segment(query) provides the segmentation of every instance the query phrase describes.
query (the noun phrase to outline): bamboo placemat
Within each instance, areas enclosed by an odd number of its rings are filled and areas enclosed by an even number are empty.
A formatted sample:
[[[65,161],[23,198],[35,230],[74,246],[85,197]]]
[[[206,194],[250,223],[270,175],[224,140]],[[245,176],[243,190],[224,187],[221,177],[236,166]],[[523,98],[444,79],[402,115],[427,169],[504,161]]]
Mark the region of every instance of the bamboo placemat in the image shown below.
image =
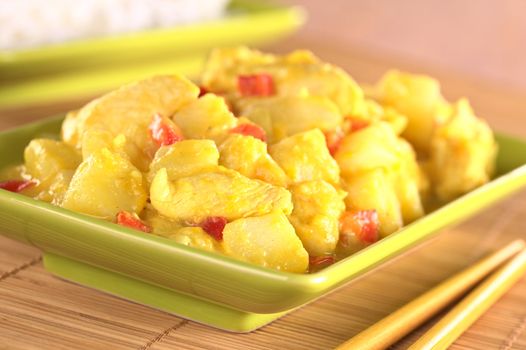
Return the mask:
[[[526,238],[526,190],[481,213],[462,225],[445,231],[437,237],[355,282],[255,332],[248,334],[232,334],[217,330],[61,280],[50,275],[42,268],[40,251],[0,236],[0,349],[249,349],[330,349],[372,324],[455,272],[475,261],[491,250],[518,237]],[[294,38],[272,49],[276,51],[287,51],[294,47],[308,47],[320,54],[323,58],[342,66],[360,81],[374,81],[388,68],[392,67],[433,74],[441,80],[448,98],[469,97],[477,110],[498,129],[526,137],[523,116],[526,116],[526,94],[509,88],[499,87],[434,69],[337,46]],[[526,349],[526,279],[523,279],[453,345],[451,349]],[[79,105],[81,100],[56,105],[0,111],[0,129],[21,124],[25,122]],[[404,349],[425,330],[426,325],[396,345],[393,349]]]
[[[357,281],[255,332],[248,334],[231,334],[192,322],[63,281],[50,275],[42,268],[39,251],[5,238],[0,238],[0,338],[1,349],[199,349],[327,349],[332,348],[380,319],[448,276],[475,261],[495,246],[524,235],[523,218],[526,214],[526,190],[518,195],[480,214],[464,224],[443,233],[436,238]],[[523,279],[466,333],[454,344],[453,349],[522,349],[526,347],[526,335],[523,331],[526,325],[526,279]],[[424,327],[393,348],[402,350],[424,331]]]

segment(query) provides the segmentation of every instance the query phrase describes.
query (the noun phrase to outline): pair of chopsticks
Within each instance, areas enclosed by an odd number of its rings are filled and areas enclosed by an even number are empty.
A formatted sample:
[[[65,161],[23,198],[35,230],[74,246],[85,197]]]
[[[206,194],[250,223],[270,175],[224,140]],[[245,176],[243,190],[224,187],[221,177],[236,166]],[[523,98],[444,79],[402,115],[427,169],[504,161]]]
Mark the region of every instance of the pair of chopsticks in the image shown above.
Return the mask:
[[[526,243],[522,240],[516,240],[446,280],[339,346],[336,350],[353,349],[367,350],[378,349],[385,349],[399,340],[451,303],[459,298],[467,292],[475,285],[487,276],[489,276],[474,289],[419,339],[408,348],[412,350],[445,349],[452,343],[516,282],[526,273]]]

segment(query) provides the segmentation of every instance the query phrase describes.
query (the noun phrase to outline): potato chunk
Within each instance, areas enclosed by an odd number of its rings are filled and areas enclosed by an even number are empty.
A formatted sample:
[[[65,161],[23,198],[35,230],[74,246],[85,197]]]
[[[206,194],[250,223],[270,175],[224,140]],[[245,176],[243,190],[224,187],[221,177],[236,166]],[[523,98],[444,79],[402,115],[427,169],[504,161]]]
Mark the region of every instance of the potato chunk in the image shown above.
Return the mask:
[[[233,220],[243,217],[266,214],[273,210],[281,211],[289,215],[292,210],[291,194],[284,188],[273,186],[262,181],[249,179],[235,171],[220,167],[216,171],[201,173],[171,181],[169,180],[167,170],[163,168],[158,171],[153,180],[150,190],[152,204],[161,214],[173,219],[191,222],[198,222],[212,216],[224,217],[229,220]]]
[[[386,122],[376,122],[365,128],[347,135],[343,138],[342,142],[335,155],[335,158],[341,170],[342,177],[351,177],[360,172],[367,171],[378,168],[382,168],[386,169],[395,166],[399,163],[399,158],[397,154],[398,140],[396,135],[391,127]]]
[[[49,139],[34,139],[29,144],[24,151],[25,165],[27,173],[33,178],[38,180],[38,185],[31,189],[30,193],[37,199],[56,204],[60,204],[65,194],[71,179],[75,170],[82,160],[80,154],[71,146],[62,142]]]
[[[129,160],[104,148],[90,156],[80,164],[72,179],[63,201],[62,206],[67,209],[107,219],[113,220],[118,212],[125,211],[136,213],[140,213],[145,205],[147,197],[143,176],[140,171],[131,164]]]
[[[165,168],[168,173],[169,180],[174,180],[178,178],[192,175],[199,172],[208,171],[217,167],[219,159],[219,152],[214,142],[210,140],[184,140],[175,143],[169,146],[163,146],[157,151],[153,160],[150,165],[150,169],[148,175],[148,182],[151,183],[158,170]]]
[[[241,100],[237,105],[239,114],[245,117],[264,128],[268,138],[269,143],[274,143],[285,137],[316,128],[327,131],[337,128],[342,122],[343,118],[337,107],[332,101],[325,97],[304,95],[305,96],[281,96],[263,99],[259,98],[254,98]]]
[[[318,129],[314,129],[309,131],[297,134],[286,138],[275,144],[270,147],[270,154],[282,168],[293,183],[297,183],[314,180],[324,180],[332,184],[337,184],[339,181],[339,168],[336,162],[329,153],[323,133]]]
[[[62,134],[65,141],[78,147],[81,147],[83,133],[90,129],[106,130],[114,137],[120,134],[124,135],[128,141],[134,143],[139,152],[138,156],[131,158],[134,165],[142,171],[147,171],[149,163],[157,147],[148,131],[148,127],[155,113],[168,117],[185,105],[196,99],[199,92],[199,88],[185,78],[178,76],[158,76],[126,85],[91,102],[78,111],[77,115],[70,116]],[[70,129],[74,127],[74,132]]]
[[[295,233],[293,228],[283,213],[279,212],[273,212],[266,215],[256,217],[242,218],[229,223],[225,227],[223,231],[223,246],[225,254],[237,259],[258,265],[288,272],[296,272],[300,273],[305,272],[308,266],[308,253],[303,247],[301,242]]]
[[[257,179],[279,186],[285,187],[288,180],[284,172],[275,161],[271,158],[267,152],[267,146],[265,142],[250,136],[246,136],[238,134],[232,134],[220,146],[220,164],[226,167],[237,171],[250,178]]]
[[[305,248],[311,256],[318,256],[333,253],[339,238],[339,218],[345,209],[345,205],[343,199],[346,195],[345,191],[340,193],[330,184],[322,180],[317,180],[297,184],[290,187],[294,208],[290,216],[290,220],[302,242]]]
[[[376,169],[358,174],[346,180],[343,188],[349,193],[345,200],[346,205],[349,209],[366,210],[371,210],[373,209],[377,211],[380,223],[380,234],[384,237],[396,231],[402,227],[403,221],[399,202],[393,187],[392,181],[386,172],[381,169]]]
[[[467,100],[461,99],[454,106],[452,115],[449,121],[438,127],[431,142],[429,174],[436,194],[441,201],[449,201],[489,181],[492,173],[497,151],[497,146],[490,128],[484,121],[476,117]]]
[[[182,131],[185,137],[196,139],[210,138],[216,140],[221,140],[228,131],[237,125],[237,119],[230,111],[223,98],[212,94],[207,94],[187,105],[173,115],[173,120]]]

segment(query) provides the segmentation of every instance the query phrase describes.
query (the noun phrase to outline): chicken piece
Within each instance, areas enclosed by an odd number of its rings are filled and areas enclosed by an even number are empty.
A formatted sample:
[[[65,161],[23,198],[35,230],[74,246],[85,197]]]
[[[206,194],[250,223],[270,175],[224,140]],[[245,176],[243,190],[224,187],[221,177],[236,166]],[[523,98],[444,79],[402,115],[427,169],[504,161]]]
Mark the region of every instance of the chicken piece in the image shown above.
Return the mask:
[[[435,193],[440,200],[449,201],[489,181],[492,175],[497,151],[497,146],[490,128],[483,120],[476,117],[467,99],[461,99],[453,107],[453,113],[448,121],[438,127],[431,141],[429,173]]]
[[[303,95],[298,96],[280,96],[269,98],[253,98],[240,100],[236,105],[238,113],[259,125],[265,130],[269,143],[273,143],[277,142],[285,137],[316,128],[326,131],[332,130],[337,127],[342,123],[343,119],[336,105],[326,97]]]
[[[219,152],[214,142],[210,140],[183,140],[169,146],[163,146],[157,151],[153,160],[150,165],[150,169],[147,178],[149,183],[151,183],[155,175],[160,169],[165,168],[168,174],[170,180],[188,176],[201,172],[213,170],[217,167],[219,159]]]
[[[173,115],[173,120],[182,131],[186,138],[197,139],[209,138],[217,141],[222,139],[233,127],[237,126],[237,119],[230,111],[225,101],[222,97],[212,94],[206,94],[200,98],[185,106],[179,111]]]
[[[255,217],[242,218],[229,223],[225,227],[223,231],[223,246],[225,254],[234,258],[261,266],[289,272],[303,273],[307,269],[309,260],[307,251],[304,249],[300,240],[294,231],[294,229],[282,212],[274,211],[266,215]]]
[[[323,133],[318,129],[311,130],[288,137],[275,144],[270,147],[270,154],[281,167],[292,183],[297,183],[314,180],[324,180],[334,185],[339,184],[339,166],[329,153]]]
[[[392,180],[384,169],[379,168],[377,169],[368,171],[357,174],[344,182],[344,190],[348,192],[345,202],[347,208],[355,210],[376,210],[380,224],[380,235],[384,237],[396,231],[401,228],[403,224],[403,220],[399,201],[394,190]]]
[[[425,156],[429,152],[430,141],[436,126],[441,123],[446,119],[449,112],[449,105],[441,95],[439,82],[425,75],[418,75],[394,71],[389,71],[383,77],[377,85],[375,89],[374,96],[382,105],[392,107],[408,118],[408,122],[407,127],[402,134],[416,149],[419,153]]]
[[[199,88],[185,78],[178,76],[158,76],[126,85],[91,102],[78,111],[77,115],[70,115],[63,127],[62,133],[65,142],[80,147],[82,143],[82,136],[86,130],[93,129],[106,130],[114,137],[120,134],[124,135],[128,141],[134,144],[139,153],[130,155],[133,164],[142,171],[147,171],[149,162],[158,147],[147,130],[154,115],[170,116],[183,106],[196,99],[199,93]]]
[[[63,142],[49,139],[34,139],[29,143],[24,152],[25,166],[26,172],[33,179],[37,180],[38,184],[27,191],[25,193],[37,199],[59,205],[63,199],[67,189],[75,170],[82,160],[80,154],[71,146]]]
[[[133,163],[133,159],[140,159],[142,153],[137,147],[135,143],[131,142],[122,134],[120,134],[115,137],[108,131],[99,129],[89,129],[82,135],[82,146],[81,148],[83,160],[86,160],[87,158],[105,148],[129,161]]]
[[[367,127],[351,133],[345,136],[334,156],[341,170],[342,177],[352,177],[358,173],[378,168],[388,169],[398,165],[400,160],[397,153],[398,145],[398,139],[392,128],[386,122],[376,122]]]
[[[174,181],[169,181],[167,169],[163,168],[158,171],[153,180],[150,190],[151,203],[160,214],[176,220],[182,220],[189,223],[197,223],[209,217],[223,217],[230,221],[243,217],[266,214],[273,210],[281,211],[288,215],[292,210],[291,194],[286,189],[274,186],[258,180],[253,180],[246,177],[233,170],[220,167],[214,171],[196,174],[191,176],[178,179]]]
[[[90,156],[80,164],[73,177],[61,205],[65,208],[90,215],[112,220],[121,210],[137,214],[141,212],[145,205],[147,197],[143,176],[139,170],[131,164],[129,160],[107,149],[103,148]]]
[[[236,93],[238,88],[238,77],[244,75],[250,75],[262,73],[272,76],[276,94],[282,96],[296,96],[306,91],[309,95],[326,97],[337,105],[342,115],[355,115],[363,109],[363,92],[357,83],[346,73],[338,67],[322,62],[309,51],[302,50],[296,51],[284,56],[278,56],[264,53],[243,47],[213,50],[206,63],[204,72],[202,76],[202,83],[208,91],[219,92]]]
[[[246,136],[238,134],[232,134],[219,146],[220,154],[220,164],[226,167],[237,171],[243,175],[253,179],[259,179],[274,185],[279,186],[286,187],[288,179],[284,172],[274,160],[268,155],[266,143],[260,140],[250,136]]]
[[[310,256],[320,256],[333,253],[339,238],[339,218],[345,209],[345,205],[343,199],[347,194],[342,191],[338,192],[333,186],[322,180],[315,180],[296,184],[290,187],[294,209],[289,218],[304,246]]]

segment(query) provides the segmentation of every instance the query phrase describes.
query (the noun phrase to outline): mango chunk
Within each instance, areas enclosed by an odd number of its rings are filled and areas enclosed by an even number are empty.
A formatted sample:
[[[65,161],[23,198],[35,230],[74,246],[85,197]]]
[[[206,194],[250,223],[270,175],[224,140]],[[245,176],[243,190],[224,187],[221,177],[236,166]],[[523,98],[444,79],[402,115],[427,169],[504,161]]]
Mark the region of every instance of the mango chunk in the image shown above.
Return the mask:
[[[288,137],[275,144],[270,147],[270,153],[273,158],[285,172],[292,183],[297,183],[314,180],[324,180],[332,184],[338,184],[340,174],[338,165],[329,153],[323,133],[318,129],[314,129]]]
[[[431,141],[430,150],[430,164],[429,173],[435,193],[440,200],[449,201],[489,181],[494,170],[497,147],[492,131],[486,122],[476,117],[467,99],[460,99],[453,107],[450,119],[438,127]]]
[[[439,82],[429,76],[405,73],[399,71],[393,70],[386,73],[375,87],[374,96],[382,105],[392,107],[408,118],[408,122],[407,127],[402,134],[420,153],[425,154],[429,151],[430,141],[436,127],[447,118],[448,111],[449,107],[447,102],[441,94]]]
[[[403,139],[398,139],[399,145],[398,149],[401,162],[398,171],[392,171],[391,175],[395,192],[400,204],[400,207],[404,223],[406,225],[425,215],[421,196],[420,189],[425,186],[423,175],[417,162],[415,152],[409,143]]]
[[[186,138],[197,139],[201,139],[208,138],[216,140],[220,139],[231,129],[237,125],[237,119],[230,111],[223,98],[213,94],[205,94],[204,96],[188,104],[172,116],[173,120],[177,126],[181,129]]]
[[[56,204],[60,204],[63,199],[71,179],[75,170],[82,160],[78,151],[73,147],[63,142],[49,139],[34,139],[29,144],[24,151],[25,167],[26,172],[34,179],[38,180],[38,184],[30,190],[31,194],[37,199]]]
[[[377,211],[380,223],[380,233],[383,238],[401,228],[403,224],[403,220],[399,202],[393,187],[391,178],[383,169],[376,169],[358,174],[346,180],[344,184],[344,189],[349,193],[345,199],[346,206],[350,209],[365,210],[371,210],[373,209]]]
[[[300,273],[305,272],[308,266],[308,253],[303,247],[301,242],[295,233],[294,229],[282,212],[273,212],[266,215],[255,217],[242,218],[229,223],[225,227],[223,231],[223,246],[225,254],[234,258],[261,266],[289,272],[295,272]]]
[[[219,152],[214,142],[210,140],[184,140],[175,143],[169,146],[163,146],[157,151],[149,169],[148,177],[148,182],[151,183],[155,175],[160,169],[165,168],[168,174],[170,180],[188,176],[201,172],[212,170],[218,165],[219,157]]]
[[[262,99],[258,98],[242,99],[237,105],[238,113],[264,128],[268,138],[268,142],[272,144],[286,137],[302,132],[317,128],[323,131],[328,131],[336,128],[342,123],[343,118],[337,107],[331,100],[326,97],[303,95],[297,96],[280,96]]]
[[[339,218],[345,209],[345,205],[343,199],[346,195],[344,191],[339,192],[330,184],[322,180],[316,180],[293,185],[290,187],[294,208],[290,217],[290,221],[294,227],[305,248],[311,256],[319,256],[333,253],[339,238]]]
[[[399,158],[397,152],[398,142],[397,137],[392,128],[386,122],[375,122],[369,126],[358,131],[352,132],[344,137],[340,146],[335,154],[335,158],[341,170],[342,177],[350,177],[360,172],[367,171],[377,168],[382,168],[386,169],[396,166],[399,162]]]
[[[140,213],[146,204],[147,194],[142,173],[125,158],[104,148],[90,156],[80,164],[73,177],[61,205],[65,208],[90,215],[113,220],[118,212],[123,211],[134,213]]]

